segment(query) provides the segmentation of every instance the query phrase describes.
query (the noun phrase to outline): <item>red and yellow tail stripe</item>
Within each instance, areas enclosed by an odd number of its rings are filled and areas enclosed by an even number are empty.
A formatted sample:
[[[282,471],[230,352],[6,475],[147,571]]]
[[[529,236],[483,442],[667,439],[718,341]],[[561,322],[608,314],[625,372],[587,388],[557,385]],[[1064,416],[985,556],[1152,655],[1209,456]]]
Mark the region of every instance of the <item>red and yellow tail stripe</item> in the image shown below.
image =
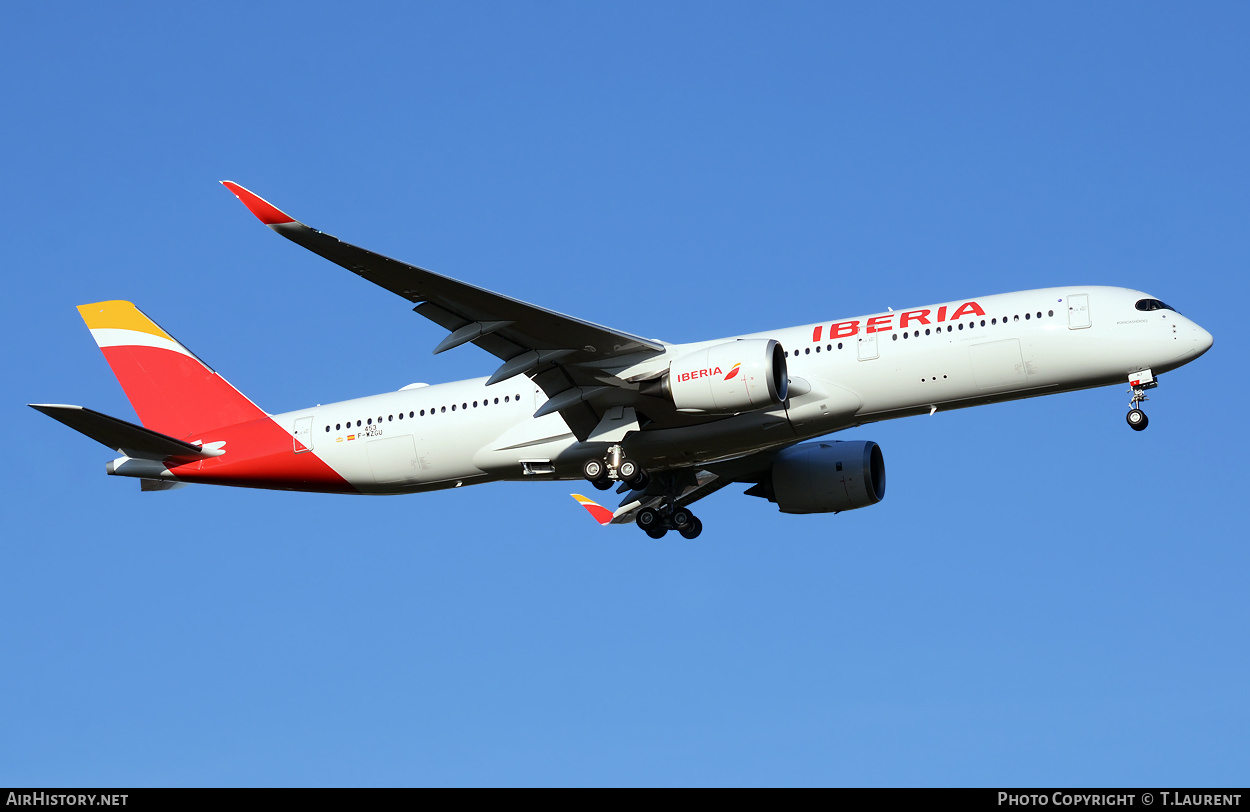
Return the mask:
[[[190,352],[129,301],[115,300],[77,306],[78,311],[101,349],[122,346],[144,346],[169,350],[194,358]]]

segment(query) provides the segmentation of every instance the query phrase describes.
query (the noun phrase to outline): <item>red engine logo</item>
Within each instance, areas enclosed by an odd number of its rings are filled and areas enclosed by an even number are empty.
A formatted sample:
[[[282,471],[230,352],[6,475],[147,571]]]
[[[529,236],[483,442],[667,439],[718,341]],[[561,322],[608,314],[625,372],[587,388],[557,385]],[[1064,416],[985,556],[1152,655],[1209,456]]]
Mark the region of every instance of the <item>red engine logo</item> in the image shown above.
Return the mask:
[[[677,379],[680,382],[688,381],[703,377],[723,374],[721,367],[715,367],[713,368],[706,368],[678,374]],[[737,366],[732,370],[729,377],[731,377],[736,372]]]

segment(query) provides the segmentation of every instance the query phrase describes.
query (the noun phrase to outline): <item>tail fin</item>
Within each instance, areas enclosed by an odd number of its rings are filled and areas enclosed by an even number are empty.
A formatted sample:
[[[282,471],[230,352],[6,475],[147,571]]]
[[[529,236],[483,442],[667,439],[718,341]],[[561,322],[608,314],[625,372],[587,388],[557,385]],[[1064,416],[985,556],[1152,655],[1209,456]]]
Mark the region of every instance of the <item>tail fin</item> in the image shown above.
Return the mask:
[[[231,425],[265,417],[265,413],[128,301],[107,301],[79,306],[79,311],[144,426],[179,439],[208,429]]]

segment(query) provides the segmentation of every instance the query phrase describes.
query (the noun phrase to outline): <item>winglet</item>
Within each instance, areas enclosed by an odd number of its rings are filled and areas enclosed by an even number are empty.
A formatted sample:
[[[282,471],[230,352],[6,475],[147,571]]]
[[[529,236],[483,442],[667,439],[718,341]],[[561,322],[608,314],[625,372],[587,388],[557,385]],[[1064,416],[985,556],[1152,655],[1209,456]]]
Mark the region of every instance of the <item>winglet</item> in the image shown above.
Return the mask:
[[[262,198],[243,187],[231,181],[225,180],[220,182],[230,191],[265,225],[272,226],[295,222],[295,220]]]
[[[611,521],[614,515],[612,511],[600,505],[584,496],[576,494],[570,494],[574,499],[583,506],[600,525],[606,525]]]

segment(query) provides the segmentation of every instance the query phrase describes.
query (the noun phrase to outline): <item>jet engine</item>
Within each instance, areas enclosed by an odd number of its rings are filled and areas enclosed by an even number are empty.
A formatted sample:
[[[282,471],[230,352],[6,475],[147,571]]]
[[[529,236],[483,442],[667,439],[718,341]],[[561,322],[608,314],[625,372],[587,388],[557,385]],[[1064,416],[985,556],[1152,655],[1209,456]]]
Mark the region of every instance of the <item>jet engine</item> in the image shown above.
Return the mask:
[[[764,497],[777,504],[781,512],[796,514],[839,512],[876,504],[884,497],[886,477],[882,452],[876,443],[869,441],[820,441],[790,447],[780,452],[762,481],[745,492],[750,495]]]
[[[784,350],[775,339],[745,339],[712,346],[674,360],[661,378],[644,385],[642,394],[668,396],[680,412],[697,413],[728,414],[779,405],[787,399],[788,374]]]

